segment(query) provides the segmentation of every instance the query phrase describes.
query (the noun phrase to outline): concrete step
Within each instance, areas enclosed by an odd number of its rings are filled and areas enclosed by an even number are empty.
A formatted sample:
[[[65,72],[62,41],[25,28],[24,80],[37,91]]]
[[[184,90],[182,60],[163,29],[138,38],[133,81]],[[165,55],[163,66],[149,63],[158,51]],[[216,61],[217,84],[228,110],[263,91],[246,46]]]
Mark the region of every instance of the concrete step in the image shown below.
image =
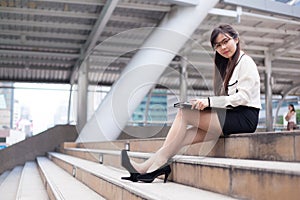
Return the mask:
[[[300,163],[296,163],[272,161],[246,160],[242,159],[210,158],[206,157],[204,158],[192,156],[179,156],[174,158],[173,171],[173,181],[179,183],[209,190],[227,195],[244,199],[263,200],[280,200],[285,199],[294,200],[299,199],[300,193]]]
[[[7,200],[15,200],[19,184],[20,179],[22,172],[23,166],[17,166],[13,168],[13,169],[8,175],[2,183],[0,187],[0,195],[1,195],[0,199]]]
[[[10,171],[9,170],[4,172],[0,175],[0,188],[2,183],[4,180],[5,180],[8,175],[9,175]]]
[[[101,200],[105,200],[102,197],[82,183],[74,178],[73,176],[69,174],[61,168],[45,157],[37,157],[37,162],[40,169],[42,178],[46,186],[50,199],[63,200],[72,200],[87,199],[91,200],[94,199]]]
[[[16,199],[21,200],[49,200],[48,195],[41,178],[39,172],[36,162],[32,161],[30,162],[26,162],[23,169],[19,184],[19,186]]]
[[[233,198],[207,191],[171,182],[164,183],[158,179],[151,184],[147,184],[135,183],[130,181],[122,180],[121,177],[129,175],[126,171],[103,165],[93,162],[67,155],[53,152],[49,152],[49,158],[58,165],[66,170],[69,174],[73,174],[75,178],[79,180],[107,199],[128,199],[132,200],[139,199],[157,199],[155,200],[164,199],[162,200],[169,199],[175,200],[180,199],[203,199],[203,200],[233,199]]]
[[[194,144],[182,149],[182,151],[178,154],[197,156],[202,156],[245,159],[266,160],[286,161],[295,162],[300,162],[300,131],[295,131],[293,132],[259,132],[248,134],[240,134],[232,135],[226,138],[222,137],[215,143],[206,142],[205,144]],[[154,139],[137,139],[101,142],[79,143],[65,143],[59,151],[63,152],[63,148],[84,148],[91,149],[114,150],[119,150],[124,149],[141,152],[155,152],[163,145],[164,138],[158,138]]]
[[[300,182],[300,163],[287,162],[238,159],[204,157],[196,156],[176,155],[173,159],[173,165],[172,163],[173,172],[171,178],[174,182],[223,194],[229,196],[248,199],[282,199],[288,197],[288,199],[298,199],[300,192],[299,188]],[[113,166],[121,169],[120,162],[120,151],[75,148],[70,148],[65,150],[74,156],[89,160],[106,165]],[[129,156],[138,162],[147,159],[152,153],[128,152]]]
[[[248,160],[244,159],[215,158],[194,156],[193,156],[176,155],[173,159],[173,168],[172,181],[183,184],[216,192],[241,199],[266,200],[270,199],[274,200],[287,198],[288,199],[299,199],[300,192],[299,188],[300,182],[300,163],[283,162],[273,161]],[[137,158],[144,159],[149,157],[150,155],[146,153],[129,152],[129,155],[137,159]]]

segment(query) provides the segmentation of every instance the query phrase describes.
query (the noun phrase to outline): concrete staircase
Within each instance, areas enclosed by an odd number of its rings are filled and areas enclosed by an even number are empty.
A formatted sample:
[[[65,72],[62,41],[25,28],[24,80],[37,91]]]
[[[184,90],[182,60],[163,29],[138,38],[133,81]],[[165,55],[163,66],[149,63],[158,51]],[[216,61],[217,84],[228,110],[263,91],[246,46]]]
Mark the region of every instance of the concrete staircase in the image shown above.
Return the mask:
[[[193,145],[185,148],[174,157],[171,164],[172,172],[167,183],[163,183],[163,179],[157,179],[152,183],[136,183],[120,179],[124,176],[128,176],[128,172],[120,166],[120,150],[127,148],[129,156],[138,162],[146,159],[161,146],[164,140],[163,138],[121,140],[110,142],[84,143],[64,143],[57,148],[56,152],[48,152],[47,156],[38,156],[34,162],[28,162],[23,166],[17,166],[10,171],[6,171],[0,175],[0,200],[21,199],[130,199],[210,199],[223,199],[280,200],[284,199],[295,200],[300,198],[300,132],[282,132],[264,133],[258,132],[253,134],[241,134],[219,139],[215,146],[208,153],[207,149],[211,149],[211,143]]]

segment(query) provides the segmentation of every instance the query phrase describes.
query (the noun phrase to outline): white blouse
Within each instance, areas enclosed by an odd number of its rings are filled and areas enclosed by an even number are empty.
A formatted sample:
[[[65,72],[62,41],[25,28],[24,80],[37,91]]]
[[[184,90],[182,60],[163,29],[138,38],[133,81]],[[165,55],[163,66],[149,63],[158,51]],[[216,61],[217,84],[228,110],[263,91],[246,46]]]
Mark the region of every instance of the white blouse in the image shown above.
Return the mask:
[[[296,112],[292,114],[294,115],[291,115],[290,120],[289,118],[288,122],[292,122],[296,123],[296,113]]]
[[[240,56],[240,60],[234,70],[231,78],[228,85],[228,96],[214,96],[210,97],[210,107],[221,107],[232,106],[234,107],[242,105],[256,108],[261,109],[260,90],[260,77],[258,71],[257,66],[251,57],[245,54],[241,50]]]

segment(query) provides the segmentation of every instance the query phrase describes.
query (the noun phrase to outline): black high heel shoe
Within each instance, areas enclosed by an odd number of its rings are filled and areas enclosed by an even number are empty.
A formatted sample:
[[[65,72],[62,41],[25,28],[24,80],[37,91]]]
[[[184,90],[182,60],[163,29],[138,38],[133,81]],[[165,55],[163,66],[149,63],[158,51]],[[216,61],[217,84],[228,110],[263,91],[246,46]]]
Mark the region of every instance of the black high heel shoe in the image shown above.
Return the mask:
[[[138,181],[137,178],[140,174],[132,165],[129,158],[126,150],[122,150],[121,153],[121,165],[130,173],[130,177],[121,177],[121,179],[128,180],[133,181],[131,182],[136,182]]]
[[[128,177],[121,177],[121,179],[126,180],[128,180],[133,182],[137,182],[138,181],[137,177],[141,174],[139,173],[130,173],[130,176]]]
[[[155,178],[159,176],[164,174],[165,175],[164,179],[164,183],[166,183],[168,177],[171,172],[171,168],[170,165],[167,165],[163,166],[156,170],[152,172],[143,174],[137,176],[137,180],[140,181],[144,182],[149,183],[153,182]]]

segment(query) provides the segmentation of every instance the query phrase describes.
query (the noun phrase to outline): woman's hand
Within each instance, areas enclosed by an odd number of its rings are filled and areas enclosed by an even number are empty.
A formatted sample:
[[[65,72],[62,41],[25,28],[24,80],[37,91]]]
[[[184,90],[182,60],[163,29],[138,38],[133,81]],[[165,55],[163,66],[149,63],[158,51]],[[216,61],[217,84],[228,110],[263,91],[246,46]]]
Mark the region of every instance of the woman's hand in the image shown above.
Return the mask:
[[[194,99],[190,100],[191,104],[192,104],[192,108],[191,109],[203,110],[209,106],[209,103],[207,98],[203,99]]]

